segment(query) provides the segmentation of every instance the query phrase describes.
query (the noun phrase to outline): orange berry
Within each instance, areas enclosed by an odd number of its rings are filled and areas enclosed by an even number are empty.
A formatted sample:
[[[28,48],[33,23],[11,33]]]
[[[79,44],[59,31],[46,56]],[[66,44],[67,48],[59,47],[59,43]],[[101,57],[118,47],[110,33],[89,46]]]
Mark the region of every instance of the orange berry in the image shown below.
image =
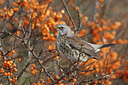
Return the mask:
[[[56,79],[59,79],[60,78],[57,74],[56,77]]]
[[[57,59],[57,60],[61,58],[58,56],[56,56],[55,59]]]
[[[58,85],[65,85],[62,83],[60,84]]]
[[[99,72],[101,70],[97,68],[96,71]]]
[[[117,42],[118,43],[122,43],[123,40],[122,39],[118,39]]]
[[[15,51],[15,50],[13,50],[12,52],[14,55]]]
[[[16,71],[17,73],[17,69],[16,68],[13,69],[15,73]]]
[[[113,29],[117,29],[118,27],[118,25],[110,25],[109,27]]]
[[[99,82],[95,81],[95,85],[96,84]]]
[[[19,4],[22,6],[23,6],[26,4],[24,3]]]
[[[127,76],[123,76],[123,78],[127,83],[128,81],[128,80]]]
[[[12,13],[9,12],[8,15],[10,18],[12,15]]]
[[[47,77],[48,80],[51,80],[49,79],[51,78]]]
[[[33,71],[36,73],[37,73],[37,70],[34,69]]]
[[[116,41],[112,41],[111,43],[116,44],[117,42]]]
[[[121,63],[118,61],[114,63],[112,67],[113,71],[115,69],[118,69],[120,67]]]
[[[39,27],[40,25],[40,23],[36,23],[36,26]]]
[[[83,17],[83,14],[80,13],[80,17]]]
[[[4,10],[7,11],[7,8],[5,7],[4,6]]]
[[[75,10],[79,10],[79,7],[77,6],[76,5]]]
[[[8,64],[12,65],[13,61],[12,60],[8,60],[10,61],[7,61],[7,65]]]
[[[105,0],[99,0],[99,2],[103,2]]]
[[[79,34],[79,36],[81,36],[85,35],[86,32],[87,34],[87,30],[84,29],[83,28]]]
[[[123,71],[121,70],[117,70],[116,73],[117,76],[121,76],[119,75],[123,73]]]
[[[32,71],[34,68],[35,67],[31,67]]]
[[[1,0],[0,3],[1,6],[4,2],[4,0]]]
[[[76,82],[76,79],[73,79],[73,82]]]
[[[40,60],[40,63],[43,63],[43,60]]]
[[[111,79],[115,79],[116,77],[116,75],[112,75],[111,78]]]
[[[112,58],[117,59],[118,54],[115,52],[111,52],[110,54]]]
[[[16,7],[17,8],[12,9],[15,11],[18,11],[20,9]]]
[[[18,31],[15,33],[19,36],[20,35],[20,31]]]
[[[123,40],[124,45],[125,44],[128,43],[128,40]]]
[[[121,24],[120,22],[116,21],[114,24],[118,26],[122,25]]]
[[[42,70],[41,68],[41,72],[44,72],[43,68]]]
[[[117,33],[114,31],[112,31],[112,35],[115,35]]]
[[[5,73],[3,74],[6,76],[9,74]]]
[[[48,50],[52,50],[53,48],[53,46],[51,45],[49,45]]]
[[[102,56],[103,56],[103,53],[101,51],[99,55]]]
[[[64,13],[66,11],[62,10],[61,9],[61,13]]]
[[[10,78],[9,81],[12,81],[12,78]]]
[[[115,38],[115,36],[114,36],[108,32],[105,32],[104,35],[105,39],[109,39],[110,40]]]
[[[35,71],[31,71],[32,76],[34,73],[35,75]]]
[[[10,76],[12,76],[13,75],[11,71]]]
[[[52,2],[52,0],[47,0],[46,3],[48,4]]]
[[[70,85],[76,85],[74,83],[70,83]]]
[[[12,81],[15,82],[16,81],[14,77]]]
[[[16,65],[17,64],[13,63],[13,67],[16,67]]]
[[[86,16],[84,18],[86,22],[88,19],[88,17]]]
[[[100,27],[98,27],[98,29],[100,32],[104,30]]]
[[[12,52],[10,52],[9,51],[8,56],[12,56]]]
[[[31,64],[33,65],[31,66],[35,68],[36,67],[35,64]]]
[[[19,63],[21,60],[21,58],[18,58]]]
[[[89,27],[90,25],[90,23],[87,23],[86,26]]]
[[[53,16],[55,19],[56,15],[56,12],[53,12]]]
[[[20,2],[22,1],[18,0],[17,3],[22,3]]]
[[[98,4],[97,7],[97,9],[101,8],[101,4]]]
[[[14,6],[18,6],[18,5],[15,1],[13,4]]]
[[[47,37],[43,37],[43,40],[47,40],[48,38]]]
[[[3,70],[3,68],[1,68],[0,71],[1,73]]]
[[[13,72],[8,72],[8,76],[9,74],[11,77],[12,73]]]

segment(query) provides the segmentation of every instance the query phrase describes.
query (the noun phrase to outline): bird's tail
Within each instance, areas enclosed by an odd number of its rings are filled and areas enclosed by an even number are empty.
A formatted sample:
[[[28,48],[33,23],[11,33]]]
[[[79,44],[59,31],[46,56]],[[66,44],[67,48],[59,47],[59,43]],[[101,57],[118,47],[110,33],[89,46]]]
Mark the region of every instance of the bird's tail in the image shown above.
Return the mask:
[[[100,47],[98,48],[100,49],[108,47],[115,45],[116,44],[105,44]]]

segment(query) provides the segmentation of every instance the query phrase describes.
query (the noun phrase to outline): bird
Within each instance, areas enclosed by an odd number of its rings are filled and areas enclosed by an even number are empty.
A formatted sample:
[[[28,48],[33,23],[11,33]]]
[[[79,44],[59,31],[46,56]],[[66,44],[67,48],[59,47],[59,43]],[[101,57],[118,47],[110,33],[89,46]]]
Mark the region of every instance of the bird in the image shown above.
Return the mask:
[[[97,59],[97,58],[101,59],[101,57],[96,53],[99,51],[103,48],[109,47],[115,45],[113,44],[105,44],[101,45],[95,44],[90,43],[82,39],[78,36],[73,33],[69,26],[68,26],[64,24],[59,24],[56,26],[52,26],[56,29],[57,29],[56,47],[57,50],[60,55],[74,62],[80,61],[85,62],[89,59],[92,58]]]

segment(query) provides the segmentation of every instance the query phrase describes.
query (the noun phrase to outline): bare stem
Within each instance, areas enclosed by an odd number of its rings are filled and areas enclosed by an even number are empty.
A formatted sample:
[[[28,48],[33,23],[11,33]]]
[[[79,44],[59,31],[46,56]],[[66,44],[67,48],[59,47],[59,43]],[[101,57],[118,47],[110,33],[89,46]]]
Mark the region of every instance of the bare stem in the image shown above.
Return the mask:
[[[71,15],[65,2],[65,0],[61,0],[63,1],[63,4],[69,17],[73,25],[74,30],[76,30],[76,26]]]

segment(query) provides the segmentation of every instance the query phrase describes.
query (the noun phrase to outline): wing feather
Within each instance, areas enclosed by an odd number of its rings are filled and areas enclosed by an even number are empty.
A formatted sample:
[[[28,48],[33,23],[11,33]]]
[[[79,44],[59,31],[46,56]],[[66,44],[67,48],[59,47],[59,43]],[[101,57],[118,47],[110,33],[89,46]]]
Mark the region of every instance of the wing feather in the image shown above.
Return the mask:
[[[85,41],[78,37],[79,36],[75,36],[73,37],[69,37],[67,38],[67,42],[71,47],[76,49],[90,56],[90,57],[94,56],[92,57],[97,56],[95,57],[99,56],[97,55],[94,48]]]

